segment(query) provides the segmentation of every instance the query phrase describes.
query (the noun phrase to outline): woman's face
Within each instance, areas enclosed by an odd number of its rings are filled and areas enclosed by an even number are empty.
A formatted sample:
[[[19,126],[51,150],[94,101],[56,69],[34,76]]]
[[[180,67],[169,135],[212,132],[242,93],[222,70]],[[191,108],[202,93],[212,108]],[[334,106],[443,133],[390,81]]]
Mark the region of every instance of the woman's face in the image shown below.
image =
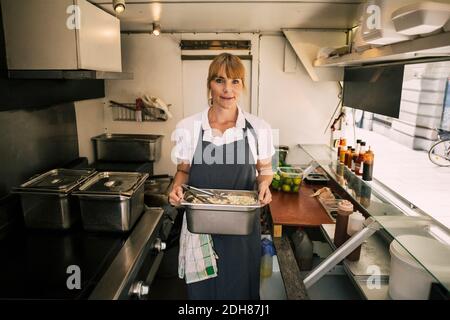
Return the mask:
[[[232,108],[236,106],[241,94],[243,90],[243,84],[241,79],[232,79],[228,78],[224,72],[222,72],[210,82],[211,91],[211,95],[213,102],[213,106],[216,106],[227,109]]]

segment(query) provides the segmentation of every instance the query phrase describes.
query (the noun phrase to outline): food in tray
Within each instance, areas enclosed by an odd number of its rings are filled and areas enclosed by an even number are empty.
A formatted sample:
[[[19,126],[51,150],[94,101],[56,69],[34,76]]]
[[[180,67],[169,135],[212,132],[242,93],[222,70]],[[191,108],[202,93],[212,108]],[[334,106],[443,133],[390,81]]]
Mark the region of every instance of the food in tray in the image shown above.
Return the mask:
[[[320,200],[335,200],[335,197],[330,188],[326,187],[320,189],[312,195],[310,196],[313,197],[318,196]]]
[[[197,204],[202,204],[206,203],[211,204],[237,205],[248,206],[257,204],[257,200],[253,196],[245,195],[227,195],[221,194],[221,198],[217,197],[206,197],[202,196],[201,198],[206,200],[202,202],[199,198],[195,198],[190,202]]]

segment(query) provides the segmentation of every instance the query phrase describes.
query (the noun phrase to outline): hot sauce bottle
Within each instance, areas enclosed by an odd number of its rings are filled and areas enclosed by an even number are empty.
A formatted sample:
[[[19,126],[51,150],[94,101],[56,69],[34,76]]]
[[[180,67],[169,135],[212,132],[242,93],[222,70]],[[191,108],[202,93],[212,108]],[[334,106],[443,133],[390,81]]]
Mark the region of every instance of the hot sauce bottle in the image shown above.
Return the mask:
[[[352,147],[350,146],[348,146],[347,151],[346,150],[344,161],[344,165],[348,166],[348,162],[350,158],[351,160],[352,152]]]
[[[345,157],[347,150],[347,148],[341,147],[339,160],[340,162],[340,163],[344,164],[345,162]]]
[[[351,170],[352,165],[353,161],[353,157],[355,153],[355,148],[352,148],[350,154],[348,158],[348,160],[346,164],[349,169]]]
[[[367,181],[371,181],[372,180],[373,172],[374,159],[374,155],[369,146],[369,150],[364,154],[363,167],[363,180]]]
[[[339,141],[338,152],[338,162],[341,157],[341,149],[344,148],[347,143],[346,139],[345,138],[341,138]]]
[[[355,163],[355,174],[361,176],[362,176],[363,172],[363,164],[365,151],[365,147],[366,143],[365,142],[361,142],[361,148],[358,156]]]
[[[351,167],[351,171],[354,172],[355,172],[355,167],[356,161],[359,155],[360,151],[361,144],[361,140],[359,139],[357,140],[357,144],[354,154],[353,152]]]

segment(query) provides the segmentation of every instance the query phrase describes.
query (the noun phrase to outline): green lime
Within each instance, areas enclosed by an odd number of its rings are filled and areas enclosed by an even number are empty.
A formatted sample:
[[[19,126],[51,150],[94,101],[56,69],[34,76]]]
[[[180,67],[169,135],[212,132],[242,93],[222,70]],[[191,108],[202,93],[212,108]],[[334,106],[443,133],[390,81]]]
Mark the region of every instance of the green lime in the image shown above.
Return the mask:
[[[293,179],[289,178],[287,178],[283,180],[284,184],[291,185],[293,184]]]
[[[289,174],[285,172],[282,171],[280,174],[282,178],[288,178],[289,176]]]
[[[272,187],[276,189],[278,189],[280,186],[280,182],[276,180],[273,180],[272,183]]]
[[[292,191],[296,193],[300,192],[299,191],[299,185],[295,185],[297,186],[294,186]]]
[[[279,181],[281,178],[279,174],[275,174],[274,173],[273,180]]]
[[[294,184],[298,186],[299,185],[301,184],[301,178],[295,178],[294,180]]]
[[[289,185],[284,184],[282,187],[282,190],[285,192],[290,192],[291,190],[291,186]]]

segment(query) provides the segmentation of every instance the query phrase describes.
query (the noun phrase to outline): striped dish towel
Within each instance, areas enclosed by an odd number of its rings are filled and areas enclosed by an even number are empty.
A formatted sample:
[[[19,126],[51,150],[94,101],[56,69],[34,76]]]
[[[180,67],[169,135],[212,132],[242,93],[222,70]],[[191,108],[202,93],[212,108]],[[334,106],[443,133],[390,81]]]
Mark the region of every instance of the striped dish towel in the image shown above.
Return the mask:
[[[180,247],[178,263],[178,274],[181,279],[185,278],[187,284],[209,279],[217,276],[217,265],[216,260],[218,257],[213,248],[212,236],[208,234],[193,234],[187,230],[186,214],[183,218],[182,228],[180,236]]]

